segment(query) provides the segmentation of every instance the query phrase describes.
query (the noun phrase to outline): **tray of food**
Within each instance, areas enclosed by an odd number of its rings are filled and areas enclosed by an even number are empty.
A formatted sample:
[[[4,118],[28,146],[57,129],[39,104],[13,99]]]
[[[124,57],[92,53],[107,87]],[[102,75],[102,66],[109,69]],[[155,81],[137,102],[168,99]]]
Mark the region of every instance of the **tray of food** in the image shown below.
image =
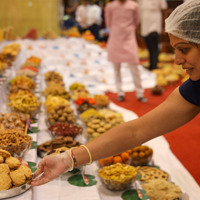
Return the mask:
[[[24,184],[20,186],[11,188],[11,189],[0,191],[0,199],[5,199],[20,195],[21,194],[25,192],[31,188],[31,185],[27,183]]]
[[[55,149],[63,147],[71,148],[73,147],[80,146],[80,143],[79,142],[74,140],[72,137],[66,136],[67,137],[61,136],[59,136],[49,141],[43,143],[38,146],[37,151],[38,155],[43,158],[46,154],[47,156],[47,152],[54,152]]]
[[[163,179],[153,179],[146,181],[147,182],[141,184],[142,189],[144,189],[149,197],[149,199],[156,199],[161,200],[166,199],[181,200],[185,199],[184,195],[179,187],[175,184]]]
[[[27,162],[19,158],[14,157],[7,151],[0,149],[0,199],[2,199],[16,196],[23,193],[27,191],[31,186],[29,183],[32,177],[32,172],[30,168],[29,167]]]
[[[54,136],[69,136],[73,138],[74,138],[79,135],[82,134],[83,128],[81,126],[73,124],[70,124],[66,122],[64,124],[64,122],[62,123],[56,123],[48,127],[48,129],[52,135],[52,136],[56,137]]]

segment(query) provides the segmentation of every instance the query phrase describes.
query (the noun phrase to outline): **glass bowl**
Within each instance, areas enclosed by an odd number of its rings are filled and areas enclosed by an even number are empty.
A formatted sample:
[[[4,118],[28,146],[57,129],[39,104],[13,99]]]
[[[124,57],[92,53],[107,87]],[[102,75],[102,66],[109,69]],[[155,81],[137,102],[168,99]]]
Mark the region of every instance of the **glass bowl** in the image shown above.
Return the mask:
[[[32,143],[32,139],[29,135],[28,138],[26,142],[22,142],[18,144],[16,143],[10,143],[7,145],[0,145],[0,149],[6,150],[6,151],[10,152],[11,155],[15,157],[24,157],[25,153],[30,150]]]
[[[137,171],[135,167],[129,165],[118,163],[116,164],[115,164],[101,168],[98,172],[100,178],[103,184],[107,189],[117,191],[128,189],[136,179],[137,177]]]
[[[141,166],[148,165],[151,160],[153,155],[153,151],[152,148],[149,147],[145,145],[141,145],[132,149],[132,160],[131,164],[134,166]]]

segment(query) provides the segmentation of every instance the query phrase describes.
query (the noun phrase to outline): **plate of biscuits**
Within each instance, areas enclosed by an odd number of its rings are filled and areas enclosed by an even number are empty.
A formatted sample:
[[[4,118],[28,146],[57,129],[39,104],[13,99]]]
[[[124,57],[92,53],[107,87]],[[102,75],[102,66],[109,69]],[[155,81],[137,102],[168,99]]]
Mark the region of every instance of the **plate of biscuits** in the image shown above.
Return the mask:
[[[32,177],[32,172],[27,163],[27,162],[19,158],[13,157],[8,151],[1,149],[0,150],[0,199],[8,198],[11,197],[16,196],[23,193],[27,191],[31,186],[32,185],[28,184]]]

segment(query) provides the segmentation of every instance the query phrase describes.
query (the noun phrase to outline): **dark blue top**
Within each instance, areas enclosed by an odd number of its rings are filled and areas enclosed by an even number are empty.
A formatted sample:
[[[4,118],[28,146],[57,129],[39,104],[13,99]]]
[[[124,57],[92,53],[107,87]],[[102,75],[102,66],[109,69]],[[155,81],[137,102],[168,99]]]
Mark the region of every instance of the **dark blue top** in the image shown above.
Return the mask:
[[[200,80],[196,81],[191,81],[193,80],[189,79],[183,83],[179,88],[179,90],[181,94],[183,97],[184,98],[191,103],[196,105],[200,106]]]

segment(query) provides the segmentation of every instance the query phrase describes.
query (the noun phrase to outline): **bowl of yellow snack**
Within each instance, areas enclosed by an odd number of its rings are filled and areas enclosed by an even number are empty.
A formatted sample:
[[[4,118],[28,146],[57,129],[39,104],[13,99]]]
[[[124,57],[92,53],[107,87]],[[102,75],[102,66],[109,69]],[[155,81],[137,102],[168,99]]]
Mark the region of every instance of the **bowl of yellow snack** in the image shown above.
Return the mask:
[[[103,167],[104,168],[99,169],[98,174],[104,186],[108,189],[116,191],[124,190],[130,187],[137,177],[137,171],[135,167],[125,164],[117,163],[112,165]]]

